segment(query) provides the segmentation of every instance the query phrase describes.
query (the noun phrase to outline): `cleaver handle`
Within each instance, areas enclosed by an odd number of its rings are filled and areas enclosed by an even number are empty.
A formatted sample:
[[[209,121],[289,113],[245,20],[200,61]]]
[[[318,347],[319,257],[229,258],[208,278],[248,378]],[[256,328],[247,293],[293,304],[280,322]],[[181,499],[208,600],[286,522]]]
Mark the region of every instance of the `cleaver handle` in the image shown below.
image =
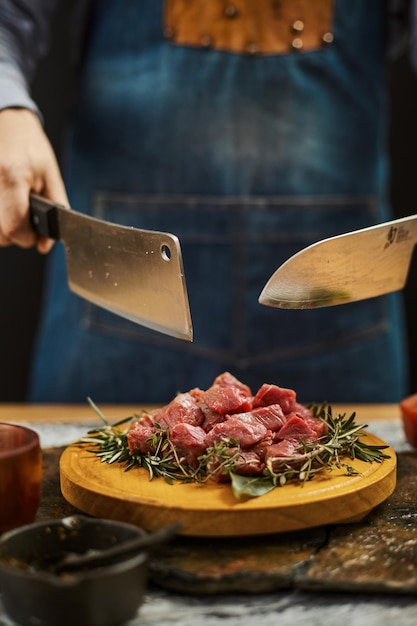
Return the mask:
[[[60,240],[59,219],[59,213],[64,210],[65,211],[70,210],[62,205],[53,202],[31,192],[30,197],[30,217],[32,225],[36,233],[51,239]]]

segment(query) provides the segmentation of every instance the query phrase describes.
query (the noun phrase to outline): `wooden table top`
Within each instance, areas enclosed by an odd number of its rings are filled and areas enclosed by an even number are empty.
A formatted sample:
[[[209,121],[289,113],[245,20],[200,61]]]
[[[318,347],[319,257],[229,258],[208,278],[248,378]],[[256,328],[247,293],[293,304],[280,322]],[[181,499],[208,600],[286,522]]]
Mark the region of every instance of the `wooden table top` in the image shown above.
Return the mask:
[[[56,404],[0,403],[0,421],[26,422],[37,423],[97,423],[97,415],[87,402],[83,404]],[[401,418],[398,404],[334,404],[332,410],[342,413],[349,413],[356,412],[358,422],[367,422],[382,420],[396,420]],[[123,404],[105,404],[98,406],[104,415],[111,420],[120,419],[134,414],[145,408],[149,409],[154,407],[154,405],[143,406]]]

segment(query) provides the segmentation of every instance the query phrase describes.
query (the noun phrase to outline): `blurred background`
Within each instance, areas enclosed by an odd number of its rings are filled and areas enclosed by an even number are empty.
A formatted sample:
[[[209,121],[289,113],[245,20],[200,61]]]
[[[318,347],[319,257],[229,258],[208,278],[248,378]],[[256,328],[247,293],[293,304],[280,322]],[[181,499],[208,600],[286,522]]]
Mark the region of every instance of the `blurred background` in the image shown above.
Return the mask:
[[[0,291],[1,295],[0,322],[0,402],[20,402],[25,400],[29,362],[42,294],[44,258],[33,250],[22,250],[14,248],[0,248]],[[417,202],[414,196],[414,184],[417,178],[417,76],[411,68],[407,56],[404,55],[390,65],[391,124],[390,133],[390,144],[392,164],[391,195],[395,218],[417,213]],[[34,97],[45,117],[47,132],[59,157],[63,140],[64,123],[71,105],[71,97],[74,74],[67,54],[68,46],[64,24],[67,18],[70,2],[64,2],[53,24],[53,37],[51,51],[40,67],[34,85]],[[411,266],[408,282],[404,293],[409,345],[410,377],[410,393],[417,393],[417,252]]]

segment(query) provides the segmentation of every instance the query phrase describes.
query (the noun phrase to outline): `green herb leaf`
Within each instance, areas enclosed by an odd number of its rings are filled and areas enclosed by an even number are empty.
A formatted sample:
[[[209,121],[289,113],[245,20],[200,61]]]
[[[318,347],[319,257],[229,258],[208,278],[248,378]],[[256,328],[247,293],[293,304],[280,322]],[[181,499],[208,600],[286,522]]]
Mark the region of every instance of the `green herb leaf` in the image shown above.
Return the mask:
[[[274,489],[276,485],[271,477],[262,477],[256,476],[250,477],[236,474],[232,472],[230,474],[233,492],[236,498],[240,499],[244,497],[258,497],[263,495]]]

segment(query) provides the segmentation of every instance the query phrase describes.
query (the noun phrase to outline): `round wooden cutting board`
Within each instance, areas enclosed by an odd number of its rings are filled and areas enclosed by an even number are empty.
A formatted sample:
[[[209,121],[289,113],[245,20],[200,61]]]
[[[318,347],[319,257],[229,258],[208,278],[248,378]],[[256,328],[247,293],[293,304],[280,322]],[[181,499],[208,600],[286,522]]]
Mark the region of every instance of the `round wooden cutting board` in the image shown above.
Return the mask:
[[[322,473],[307,483],[289,483],[257,498],[239,500],[234,497],[230,484],[217,484],[211,481],[204,484],[188,483],[177,483],[170,485],[160,478],[149,479],[149,474],[139,467],[126,472],[122,464],[109,465],[101,462],[98,457],[75,443],[63,452],[60,462],[61,490],[67,501],[89,515],[133,523],[152,531],[179,520],[183,523],[178,533],[189,536],[216,537],[254,535],[283,532],[330,524],[356,522],[360,520],[393,492],[396,482],[396,454],[390,447],[383,451],[391,457],[379,463],[368,463],[357,460],[347,460],[360,474],[346,477],[344,468]],[[369,432],[362,440],[370,445],[387,445]]]

